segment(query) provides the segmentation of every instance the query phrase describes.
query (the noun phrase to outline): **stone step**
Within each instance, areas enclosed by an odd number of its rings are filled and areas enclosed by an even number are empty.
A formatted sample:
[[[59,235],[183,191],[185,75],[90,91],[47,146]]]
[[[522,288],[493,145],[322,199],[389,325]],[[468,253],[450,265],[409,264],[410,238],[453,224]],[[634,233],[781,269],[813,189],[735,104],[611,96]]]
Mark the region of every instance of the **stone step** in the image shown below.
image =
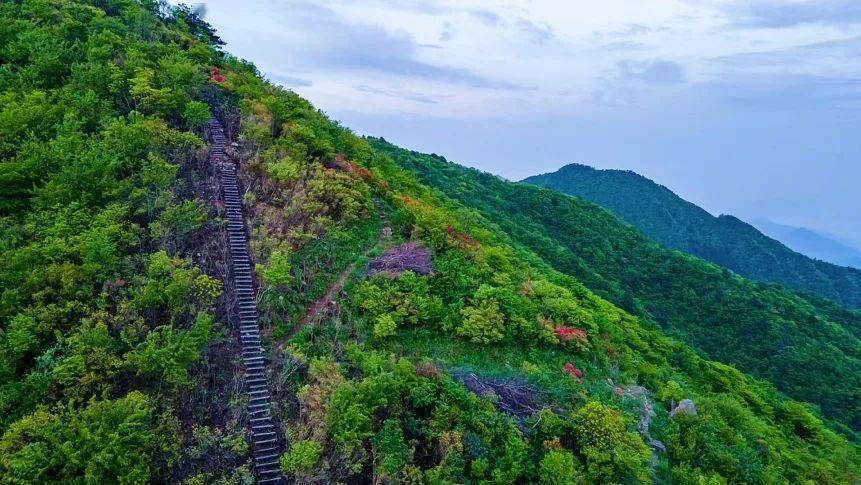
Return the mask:
[[[257,483],[286,483],[279,464],[281,453],[277,441],[278,429],[273,420],[271,412],[271,398],[268,387],[267,371],[261,339],[252,261],[248,249],[248,236],[243,207],[244,195],[240,188],[235,165],[225,156],[225,145],[228,140],[220,123],[213,117],[208,124],[211,143],[209,157],[212,164],[218,168],[227,223],[225,233],[230,253],[231,280],[234,296],[238,303],[240,353],[245,373],[244,382],[249,400],[247,408],[252,436],[252,454]]]
[[[258,479],[257,482],[259,484],[271,484],[278,483],[282,482],[282,478],[279,476],[273,476],[275,477],[262,478]],[[261,473],[263,472],[259,472],[257,473]]]

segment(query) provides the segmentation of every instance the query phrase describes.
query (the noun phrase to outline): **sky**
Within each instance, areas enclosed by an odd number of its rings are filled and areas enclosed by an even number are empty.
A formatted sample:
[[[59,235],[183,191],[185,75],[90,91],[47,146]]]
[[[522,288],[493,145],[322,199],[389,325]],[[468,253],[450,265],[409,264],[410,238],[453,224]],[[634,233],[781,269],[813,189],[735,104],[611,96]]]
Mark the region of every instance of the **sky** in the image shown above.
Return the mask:
[[[861,133],[861,0],[568,0],[564,1],[284,0],[248,0],[238,9],[234,1],[207,1],[206,19],[216,27],[231,53],[252,61],[270,80],[293,90],[358,134],[380,136],[407,148],[444,155],[447,159],[517,180],[574,162],[605,168],[630,169],[647,176],[715,214],[725,213],[824,231],[861,244]]]

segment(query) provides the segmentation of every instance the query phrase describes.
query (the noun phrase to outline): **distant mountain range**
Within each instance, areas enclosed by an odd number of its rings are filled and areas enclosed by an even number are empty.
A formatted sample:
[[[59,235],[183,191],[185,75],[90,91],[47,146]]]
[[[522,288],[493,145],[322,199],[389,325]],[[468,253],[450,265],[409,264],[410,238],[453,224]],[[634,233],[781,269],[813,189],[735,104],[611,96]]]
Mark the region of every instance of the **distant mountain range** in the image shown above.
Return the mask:
[[[806,228],[790,226],[776,223],[766,219],[754,219],[749,222],[765,234],[780,241],[792,249],[813,258],[848,267],[861,268],[861,249],[848,242],[844,242],[835,236]]]
[[[523,182],[553,189],[571,195],[579,196],[603,206],[659,243],[700,257],[730,269],[746,277],[760,281],[778,283],[787,287],[816,294],[854,308],[861,308],[861,270],[840,266],[808,257],[767,236],[751,225],[729,215],[713,216],[703,209],[681,198],[667,188],[632,171],[602,170],[579,164],[569,164],[555,172],[526,178]],[[838,252],[835,244],[829,244],[809,231],[797,230],[780,232],[799,250],[831,247],[831,252],[810,255],[831,254]]]

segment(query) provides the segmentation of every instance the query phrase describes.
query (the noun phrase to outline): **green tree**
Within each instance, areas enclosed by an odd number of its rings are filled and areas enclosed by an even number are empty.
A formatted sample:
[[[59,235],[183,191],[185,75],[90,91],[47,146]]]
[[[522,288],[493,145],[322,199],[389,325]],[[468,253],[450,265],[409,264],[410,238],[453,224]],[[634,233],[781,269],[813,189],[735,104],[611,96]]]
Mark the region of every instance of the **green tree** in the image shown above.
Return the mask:
[[[578,469],[579,465],[571,452],[563,450],[551,449],[544,455],[539,464],[539,471],[540,483],[543,485],[575,485],[579,483],[583,483],[583,478]]]
[[[208,122],[212,117],[211,111],[208,105],[205,103],[197,101],[189,101],[185,106],[183,113],[183,117],[192,129],[198,129]]]

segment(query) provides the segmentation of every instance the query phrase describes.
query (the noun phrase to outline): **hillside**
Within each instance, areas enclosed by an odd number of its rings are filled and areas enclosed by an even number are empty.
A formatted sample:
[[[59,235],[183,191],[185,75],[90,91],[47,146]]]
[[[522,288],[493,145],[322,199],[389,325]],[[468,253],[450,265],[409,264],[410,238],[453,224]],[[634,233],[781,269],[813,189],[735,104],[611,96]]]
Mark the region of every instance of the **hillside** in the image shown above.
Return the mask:
[[[422,183],[385,154],[327,117],[298,95],[266,82],[252,65],[222,52],[213,30],[188,10],[146,2],[81,2],[51,0],[1,4],[0,17],[0,278],[0,483],[251,483],[260,478],[257,421],[261,408],[285,447],[273,454],[290,480],[302,483],[643,483],[853,483],[860,477],[858,448],[828,426],[811,409],[730,366],[705,359],[688,346],[600,297],[571,275],[561,273],[488,218]],[[248,243],[250,260],[237,269],[237,255]],[[248,339],[267,351],[248,359]]]
[[[795,294],[773,285],[755,284],[705,261],[664,248],[648,240],[641,233],[591,202],[531,185],[512,183],[491,175],[450,163],[438,157],[400,149],[375,138],[373,146],[391,155],[400,165],[415,172],[421,180],[489,218],[512,238],[537,253],[558,270],[577,278],[593,291],[699,349],[712,358],[733,365],[773,382],[780,389],[795,398],[820,405],[825,414],[858,431],[861,421],[858,394],[861,389],[861,342],[857,339],[861,328],[861,313],[845,310],[827,301]]]
[[[836,265],[810,258],[763,234],[752,226],[732,216],[726,215],[715,217],[699,207],[679,197],[668,189],[634,172],[615,170],[598,170],[584,165],[570,164],[555,172],[526,178],[523,182],[553,189],[571,195],[580,196],[610,210],[620,218],[640,229],[650,238],[663,245],[689,253],[727,268],[753,280],[778,283],[789,288],[812,293],[835,301],[850,308],[861,308],[861,270]]]

